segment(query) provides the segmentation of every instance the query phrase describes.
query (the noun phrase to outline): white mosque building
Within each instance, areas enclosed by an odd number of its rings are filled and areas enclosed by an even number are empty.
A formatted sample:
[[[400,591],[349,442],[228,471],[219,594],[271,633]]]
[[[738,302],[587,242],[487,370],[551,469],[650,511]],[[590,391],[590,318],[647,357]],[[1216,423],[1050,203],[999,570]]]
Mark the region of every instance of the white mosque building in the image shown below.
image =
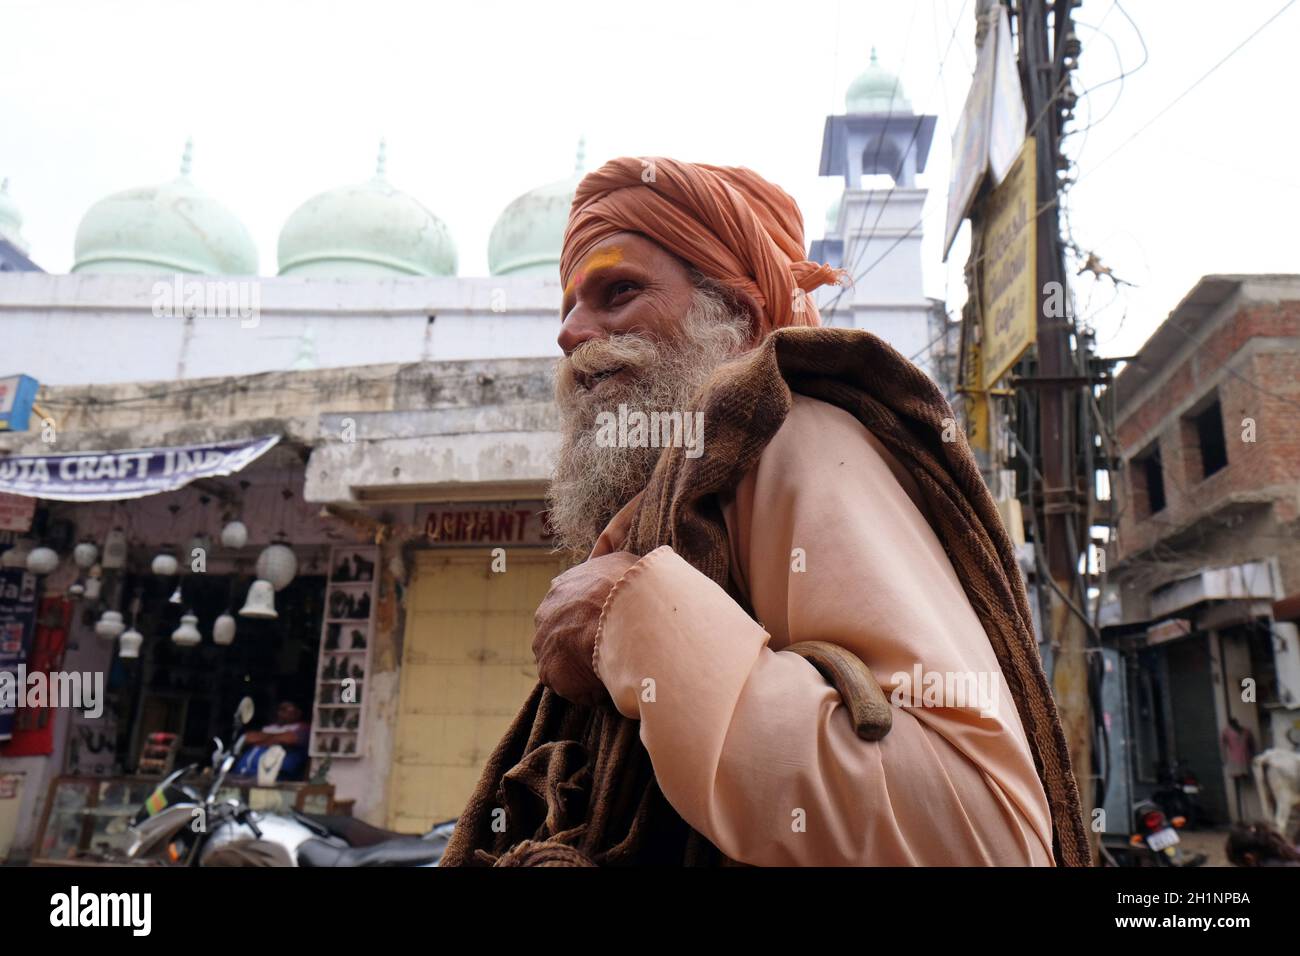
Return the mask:
[[[517,196],[500,214],[489,236],[489,276],[459,276],[456,243],[439,217],[388,180],[382,143],[373,177],[310,197],[288,217],[278,236],[275,276],[259,275],[261,257],[248,231],[233,211],[203,190],[192,177],[188,143],[175,180],[111,194],[88,208],[76,232],[74,264],[69,275],[45,274],[22,256],[21,216],[7,193],[0,189],[0,318],[9,332],[11,369],[50,385],[180,380],[275,371],[437,360],[556,357],[560,243],[574,191],[585,170],[581,143],[574,174]],[[915,174],[924,170],[936,118],[914,114],[895,75],[878,66],[873,49],[871,65],[847,89],[845,115],[827,117],[819,173],[844,178],[845,191],[832,210],[825,238],[812,242],[811,257],[842,266],[859,278],[849,289],[819,290],[826,323],[871,329],[942,380],[934,332],[947,324],[942,307],[922,292],[919,221],[927,190],[915,187]],[[867,188],[863,176],[889,176],[889,185]]]
[[[559,244],[578,175],[521,196],[502,213],[492,234],[492,276],[458,277],[456,245],[444,223],[417,200],[388,181],[382,144],[374,176],[309,198],[288,217],[279,234],[276,276],[259,275],[259,252],[237,215],[192,180],[189,146],[174,181],[112,194],[91,206],[78,226],[71,274],[54,275],[36,271],[0,272],[0,318],[9,330],[13,368],[51,385],[201,378],[272,371],[438,360],[556,356]],[[18,237],[12,202],[0,194],[0,238]]]

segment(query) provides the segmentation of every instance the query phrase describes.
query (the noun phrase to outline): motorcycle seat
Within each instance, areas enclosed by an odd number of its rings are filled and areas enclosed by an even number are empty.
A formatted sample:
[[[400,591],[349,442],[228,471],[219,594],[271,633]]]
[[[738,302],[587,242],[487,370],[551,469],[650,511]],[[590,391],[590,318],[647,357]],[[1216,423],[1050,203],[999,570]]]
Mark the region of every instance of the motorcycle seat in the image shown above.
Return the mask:
[[[408,836],[363,847],[352,847],[340,846],[317,839],[306,840],[298,847],[297,856],[299,865],[305,867],[333,867],[418,866],[439,861],[445,846]]]
[[[366,847],[394,840],[418,838],[420,834],[402,833],[373,826],[353,817],[295,812],[294,816],[318,833],[323,831],[339,838],[352,847]]]

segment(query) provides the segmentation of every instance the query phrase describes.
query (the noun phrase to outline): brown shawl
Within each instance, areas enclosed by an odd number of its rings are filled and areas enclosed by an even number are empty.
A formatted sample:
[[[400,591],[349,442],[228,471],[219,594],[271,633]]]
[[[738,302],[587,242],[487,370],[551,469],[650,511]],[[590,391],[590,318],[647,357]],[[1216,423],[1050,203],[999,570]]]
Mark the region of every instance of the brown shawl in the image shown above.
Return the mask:
[[[717,369],[697,400],[709,430],[707,454],[690,460],[680,448],[663,452],[623,547],[641,556],[664,544],[733,595],[728,542],[720,501],[755,464],[789,411],[793,391],[848,410],[904,464],[919,485],[928,515],[989,638],[1015,702],[1050,805],[1057,865],[1089,866],[1089,848],[1065,738],[1040,661],[1024,587],[1011,544],[965,439],[944,441],[956,418],[934,382],[887,344],[868,332],[827,328],[783,328],[771,333],[758,348]],[[658,789],[648,754],[639,741],[639,723],[622,717],[611,707],[577,707],[538,683],[489,760],[455,830],[441,865],[714,865],[727,861],[712,845],[679,818]]]

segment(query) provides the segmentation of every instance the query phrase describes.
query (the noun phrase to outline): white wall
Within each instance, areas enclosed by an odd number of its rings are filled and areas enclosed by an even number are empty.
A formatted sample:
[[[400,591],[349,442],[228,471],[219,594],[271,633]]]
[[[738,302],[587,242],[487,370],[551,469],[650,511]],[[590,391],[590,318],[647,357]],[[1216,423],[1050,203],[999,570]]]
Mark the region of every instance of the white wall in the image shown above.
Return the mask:
[[[0,330],[4,341],[2,375],[23,372],[44,384],[65,385],[184,379],[314,367],[323,368],[433,360],[558,356],[560,286],[557,281],[538,278],[436,278],[341,280],[270,277],[234,280],[182,277],[206,294],[235,281],[227,307],[186,318],[183,307],[194,286],[181,287],[180,307],[155,315],[155,305],[175,297],[174,277],[0,273]]]

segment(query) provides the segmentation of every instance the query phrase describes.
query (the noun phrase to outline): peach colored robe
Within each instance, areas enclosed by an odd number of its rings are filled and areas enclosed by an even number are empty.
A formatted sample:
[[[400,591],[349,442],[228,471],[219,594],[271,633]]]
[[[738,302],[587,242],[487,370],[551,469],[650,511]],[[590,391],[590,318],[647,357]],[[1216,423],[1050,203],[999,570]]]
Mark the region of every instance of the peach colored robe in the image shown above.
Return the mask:
[[[759,865],[1052,865],[1050,811],[1023,730],[991,646],[936,536],[919,509],[913,479],[849,412],[797,394],[790,414],[724,510],[736,579],[761,625],[716,585],[666,546],[649,553],[625,573],[606,599],[593,662],[620,713],[641,722],[640,733],[664,795],[683,818],[735,861]],[[804,659],[780,649],[803,640],[826,640],[853,650],[870,668],[888,696],[913,672],[996,675],[996,716],[981,716],[980,701],[966,697],[900,699],[889,735],[877,743],[858,739],[836,692]],[[619,549],[636,499],[606,527],[592,555]],[[795,548],[803,549],[806,570],[792,570]]]

